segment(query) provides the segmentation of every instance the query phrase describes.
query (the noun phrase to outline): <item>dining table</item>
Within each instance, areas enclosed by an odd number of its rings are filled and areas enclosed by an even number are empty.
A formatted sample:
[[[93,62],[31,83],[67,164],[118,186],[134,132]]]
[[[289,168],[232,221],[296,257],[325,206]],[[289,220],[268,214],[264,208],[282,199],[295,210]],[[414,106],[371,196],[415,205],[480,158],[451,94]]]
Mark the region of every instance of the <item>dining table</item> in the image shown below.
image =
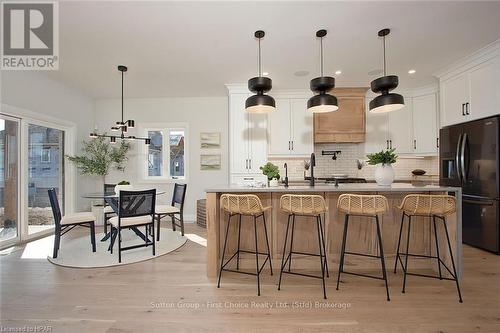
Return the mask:
[[[103,191],[99,192],[94,192],[84,193],[81,198],[96,200],[102,200],[112,208],[114,212],[118,215],[119,211],[119,195],[115,192],[106,192]],[[147,243],[149,241],[148,237],[136,227],[132,226],[129,228],[138,236]],[[100,240],[105,241],[109,239],[112,234],[112,229]],[[166,193],[166,191],[156,191],[156,195],[162,195]],[[108,251],[113,247],[113,240],[110,245]],[[144,189],[134,189],[136,191],[140,191]]]

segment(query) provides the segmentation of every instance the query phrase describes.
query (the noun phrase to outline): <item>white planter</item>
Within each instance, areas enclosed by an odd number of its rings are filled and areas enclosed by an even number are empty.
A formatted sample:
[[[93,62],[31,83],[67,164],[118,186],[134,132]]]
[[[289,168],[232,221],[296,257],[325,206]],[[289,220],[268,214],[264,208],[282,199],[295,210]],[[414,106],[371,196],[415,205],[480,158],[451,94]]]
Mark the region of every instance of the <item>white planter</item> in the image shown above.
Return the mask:
[[[133,190],[133,186],[131,185],[116,185],[115,187],[115,191],[116,195],[119,195],[122,190],[126,191],[130,191]]]
[[[395,174],[393,168],[391,164],[378,164],[375,169],[375,180],[379,186],[389,186],[393,183],[395,176]]]
[[[278,185],[278,180],[277,178],[273,178],[273,179],[269,181],[269,187],[277,187]]]

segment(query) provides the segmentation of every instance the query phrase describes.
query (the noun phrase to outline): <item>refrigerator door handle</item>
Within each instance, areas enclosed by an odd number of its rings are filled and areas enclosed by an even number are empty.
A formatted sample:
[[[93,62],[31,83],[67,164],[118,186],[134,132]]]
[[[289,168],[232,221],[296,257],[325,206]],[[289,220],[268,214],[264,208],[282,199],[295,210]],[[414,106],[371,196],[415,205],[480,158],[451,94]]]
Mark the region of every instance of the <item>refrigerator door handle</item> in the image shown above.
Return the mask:
[[[463,199],[462,202],[472,204],[474,204],[486,206],[493,206],[494,203],[493,200],[487,201],[483,201],[467,199]]]
[[[455,160],[456,170],[457,175],[460,182],[461,183],[462,183],[462,179],[460,167],[460,156],[462,137],[463,134],[460,134],[457,145],[456,152]]]
[[[465,148],[467,143],[468,137],[466,133],[465,132],[462,136],[461,151],[460,155],[461,169],[462,179],[464,184],[466,183],[467,179],[467,171],[465,165]]]

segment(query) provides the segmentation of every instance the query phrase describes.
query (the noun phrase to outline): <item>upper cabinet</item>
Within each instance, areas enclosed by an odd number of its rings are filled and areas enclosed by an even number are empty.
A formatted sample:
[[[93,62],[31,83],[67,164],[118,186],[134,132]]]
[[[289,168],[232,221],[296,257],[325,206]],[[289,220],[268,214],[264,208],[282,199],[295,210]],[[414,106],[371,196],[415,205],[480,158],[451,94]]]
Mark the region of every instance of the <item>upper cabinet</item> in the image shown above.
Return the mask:
[[[492,49],[485,49],[473,57],[463,62],[440,76],[440,87],[441,103],[440,112],[441,126],[446,126],[486,117],[500,113],[500,46],[492,46]]]
[[[438,150],[438,137],[437,114],[437,103],[438,101],[436,92],[429,94],[413,97],[413,138],[412,147],[414,153],[429,154],[435,154]]]
[[[276,110],[268,114],[268,122],[269,155],[278,156],[305,156],[310,154],[314,151],[313,142],[313,117],[311,113],[307,111],[307,102],[308,98],[302,97],[275,97],[276,105]]]
[[[412,98],[405,97],[405,106],[400,110],[388,113],[388,134],[387,138],[388,142],[388,147],[391,149],[396,149],[396,153],[402,154],[413,153],[413,149],[411,144],[412,136]]]
[[[329,143],[342,142],[359,143],[365,141],[365,95],[368,88],[340,88],[332,90],[332,94],[337,97],[339,109],[334,112],[314,114],[314,143]]]

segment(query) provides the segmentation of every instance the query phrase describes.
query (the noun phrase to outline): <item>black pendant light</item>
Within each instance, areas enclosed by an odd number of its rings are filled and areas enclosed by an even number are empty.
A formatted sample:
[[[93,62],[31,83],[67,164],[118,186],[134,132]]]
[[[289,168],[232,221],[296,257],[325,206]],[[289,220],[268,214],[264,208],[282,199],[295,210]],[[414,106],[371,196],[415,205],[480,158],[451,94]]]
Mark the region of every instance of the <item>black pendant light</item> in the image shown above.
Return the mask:
[[[256,94],[251,96],[246,100],[245,105],[246,111],[253,113],[266,113],[275,110],[275,101],[273,97],[264,94],[272,89],[272,81],[270,78],[262,76],[261,59],[261,39],[265,36],[265,32],[261,30],[257,30],[254,35],[258,40],[258,48],[259,52],[258,57],[258,77],[251,78],[248,82],[248,89]]]
[[[384,76],[376,79],[371,82],[371,90],[375,93],[382,93],[373,99],[369,104],[370,113],[384,113],[398,110],[404,107],[404,99],[402,95],[395,93],[390,93],[390,91],[396,88],[399,82],[398,76],[394,75],[386,75],[386,52],[385,37],[391,32],[388,28],[378,31],[378,36],[383,37],[383,46]]]
[[[338,105],[337,98],[333,95],[326,93],[335,87],[335,78],[327,76],[323,76],[323,45],[322,40],[325,35],[326,37],[327,31],[323,29],[316,32],[316,37],[320,38],[320,77],[315,78],[310,81],[310,88],[313,92],[317,94],[312,97],[308,100],[307,108],[310,112],[317,113],[323,113],[330,112],[338,110]]]

